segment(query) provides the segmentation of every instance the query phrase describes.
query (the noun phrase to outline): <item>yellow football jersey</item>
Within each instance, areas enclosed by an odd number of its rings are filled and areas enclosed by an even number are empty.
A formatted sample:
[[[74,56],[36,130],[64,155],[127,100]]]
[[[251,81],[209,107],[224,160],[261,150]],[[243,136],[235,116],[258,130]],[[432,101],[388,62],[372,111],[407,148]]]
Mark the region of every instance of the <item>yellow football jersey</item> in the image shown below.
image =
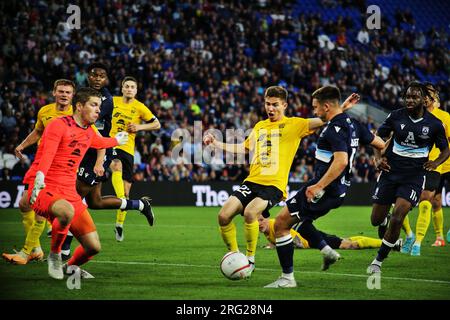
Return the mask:
[[[135,99],[130,103],[125,103],[122,96],[113,97],[114,106],[111,126],[110,135],[112,138],[119,132],[123,131],[127,131],[128,124],[132,123],[139,124],[143,121],[149,121],[155,117],[151,111],[142,103]],[[120,149],[134,156],[135,146],[135,141],[136,133],[129,133],[129,138],[127,143],[121,146],[117,146],[116,149]]]
[[[43,131],[44,129],[50,121],[58,117],[72,115],[73,113],[73,109],[71,105],[67,110],[63,111],[58,110],[56,107],[56,103],[51,103],[40,108],[37,115],[37,121],[34,127],[38,130]]]
[[[266,233],[265,235],[268,241],[274,244],[276,243],[274,227],[275,219],[269,219],[269,232],[268,236]],[[293,239],[297,237],[301,242],[304,249],[309,248],[309,244],[307,240],[302,237],[301,236],[299,233],[292,229],[290,229],[290,233]]]
[[[247,181],[268,186],[274,186],[283,192],[284,200],[287,195],[286,190],[290,168],[299,145],[302,138],[312,133],[309,129],[308,119],[296,117],[283,117],[281,121],[272,122],[268,119],[257,123],[249,136],[245,141],[245,148],[253,153],[250,166],[250,171],[249,176],[243,181]]]
[[[440,120],[441,120],[444,125],[447,138],[450,143],[450,115],[449,113],[438,108],[434,108],[432,112],[431,113]],[[450,171],[450,158],[443,163],[443,164],[439,166],[436,170],[442,174]],[[429,160],[434,160],[439,156],[440,152],[440,150],[434,145],[432,149],[429,154]]]

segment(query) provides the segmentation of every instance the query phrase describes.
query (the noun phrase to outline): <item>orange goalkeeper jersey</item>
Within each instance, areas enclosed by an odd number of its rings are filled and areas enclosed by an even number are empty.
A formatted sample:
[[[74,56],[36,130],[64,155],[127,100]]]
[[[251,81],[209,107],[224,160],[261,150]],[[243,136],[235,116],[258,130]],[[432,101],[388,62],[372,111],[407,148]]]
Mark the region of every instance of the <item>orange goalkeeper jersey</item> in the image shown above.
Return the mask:
[[[107,138],[101,137],[95,132],[91,126],[85,128],[81,127],[77,124],[72,116],[67,116],[56,119],[48,124],[45,129],[38,148],[35,159],[24,178],[24,183],[33,185],[35,177],[37,171],[42,171],[45,176],[45,183],[48,188],[55,187],[63,191],[69,201],[79,200],[80,198],[76,191],[76,180],[78,167],[86,152],[89,147],[100,149],[117,146],[117,140],[114,138]]]

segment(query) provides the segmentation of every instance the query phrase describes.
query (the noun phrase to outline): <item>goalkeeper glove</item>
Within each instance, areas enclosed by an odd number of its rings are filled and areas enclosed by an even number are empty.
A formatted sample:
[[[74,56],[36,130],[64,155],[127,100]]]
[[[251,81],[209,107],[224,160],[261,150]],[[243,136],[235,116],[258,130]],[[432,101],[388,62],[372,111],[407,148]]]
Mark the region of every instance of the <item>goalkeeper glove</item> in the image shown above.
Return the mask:
[[[45,183],[44,181],[45,177],[42,171],[38,171],[36,174],[36,176],[34,182],[34,187],[33,187],[30,199],[30,203],[33,204],[35,203],[36,199],[37,198],[40,191],[45,188]]]
[[[117,140],[119,146],[122,145],[126,144],[128,140],[128,133],[126,132],[120,132],[116,134],[114,138]]]

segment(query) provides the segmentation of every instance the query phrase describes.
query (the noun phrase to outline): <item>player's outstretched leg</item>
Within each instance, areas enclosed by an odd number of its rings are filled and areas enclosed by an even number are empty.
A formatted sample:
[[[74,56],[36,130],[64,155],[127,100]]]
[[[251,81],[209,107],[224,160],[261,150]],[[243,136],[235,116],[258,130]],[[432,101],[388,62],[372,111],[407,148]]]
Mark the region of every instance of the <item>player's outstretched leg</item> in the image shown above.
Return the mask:
[[[297,285],[294,275],[293,259],[294,249],[292,237],[290,233],[290,229],[295,222],[299,222],[297,218],[291,217],[288,208],[284,207],[277,217],[275,223],[276,250],[282,271],[281,276],[275,281],[265,286],[264,288],[289,288],[296,287]]]

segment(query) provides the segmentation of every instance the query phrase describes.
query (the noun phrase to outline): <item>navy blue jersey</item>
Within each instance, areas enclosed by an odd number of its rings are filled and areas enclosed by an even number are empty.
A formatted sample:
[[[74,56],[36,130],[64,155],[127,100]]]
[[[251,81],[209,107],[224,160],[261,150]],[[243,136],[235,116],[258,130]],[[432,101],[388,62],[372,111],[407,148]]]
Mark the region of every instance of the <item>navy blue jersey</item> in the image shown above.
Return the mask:
[[[371,138],[367,138],[367,132],[362,129],[362,126],[354,124],[347,114],[341,113],[330,120],[322,131],[317,142],[317,147],[315,155],[316,160],[315,171],[315,180],[319,180],[326,172],[330,166],[333,160],[333,152],[347,152],[349,161],[345,170],[330,184],[325,189],[329,195],[338,196],[344,196],[348,187],[350,186],[350,173],[353,160],[356,153],[360,138],[358,134],[362,133],[364,141],[370,140],[369,143],[373,140],[373,134]]]
[[[111,94],[108,89],[104,87],[100,91],[102,95],[101,111],[98,119],[95,124],[95,125],[101,134],[106,137],[109,137],[109,133],[111,128],[111,124],[113,108],[113,98]]]
[[[444,126],[440,120],[425,110],[422,118],[418,119],[412,119],[408,114],[406,108],[393,111],[378,129],[378,135],[383,138],[388,138],[393,131],[393,136],[386,152],[386,157],[391,168],[390,173],[409,173],[420,174],[424,172],[423,164],[428,161],[429,153],[434,144],[442,151],[448,147],[448,142],[446,138]]]

